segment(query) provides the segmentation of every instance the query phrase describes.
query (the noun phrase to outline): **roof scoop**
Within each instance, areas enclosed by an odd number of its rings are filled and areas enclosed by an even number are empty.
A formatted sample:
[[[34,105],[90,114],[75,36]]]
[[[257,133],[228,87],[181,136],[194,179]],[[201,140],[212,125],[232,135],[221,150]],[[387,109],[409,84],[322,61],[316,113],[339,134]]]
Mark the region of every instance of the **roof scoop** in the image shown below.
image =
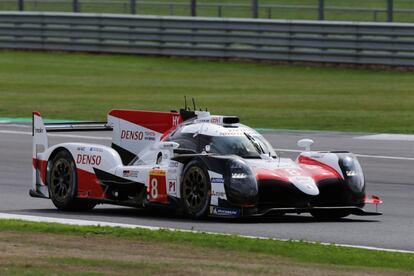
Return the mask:
[[[240,122],[240,121],[239,117],[235,116],[225,116],[227,117],[223,117],[223,124],[236,124]]]

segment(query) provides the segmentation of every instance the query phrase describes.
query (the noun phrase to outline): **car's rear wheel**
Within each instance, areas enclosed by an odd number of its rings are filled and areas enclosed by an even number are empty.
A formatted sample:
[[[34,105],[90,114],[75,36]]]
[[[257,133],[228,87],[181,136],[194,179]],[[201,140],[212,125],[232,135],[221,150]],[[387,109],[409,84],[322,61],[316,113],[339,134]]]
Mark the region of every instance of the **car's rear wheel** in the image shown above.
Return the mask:
[[[345,211],[337,210],[333,211],[329,210],[315,210],[310,212],[313,217],[319,220],[335,220],[340,219],[346,217],[350,215],[349,211]]]
[[[53,203],[59,210],[68,211],[77,211],[93,209],[97,204],[91,201],[76,199],[77,189],[77,181],[76,166],[70,153],[66,150],[61,150],[55,154],[51,160],[49,166],[47,181],[48,183],[50,197]]]
[[[186,215],[192,218],[201,218],[206,216],[208,212],[211,194],[211,186],[207,171],[204,165],[198,160],[195,160],[188,163],[185,168],[183,172],[182,182],[181,187],[181,199],[185,215]]]

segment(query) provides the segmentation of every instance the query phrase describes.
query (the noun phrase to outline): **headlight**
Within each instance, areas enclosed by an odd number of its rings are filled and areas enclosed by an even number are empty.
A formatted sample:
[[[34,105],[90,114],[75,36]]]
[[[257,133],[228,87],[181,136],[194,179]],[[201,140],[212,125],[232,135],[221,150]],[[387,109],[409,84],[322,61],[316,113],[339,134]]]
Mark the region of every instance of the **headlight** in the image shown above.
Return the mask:
[[[228,178],[227,187],[227,191],[231,198],[233,203],[242,204],[251,203],[255,203],[258,190],[256,178],[249,166],[242,160],[236,159],[232,159],[228,161],[228,172],[227,176]]]
[[[247,178],[247,174],[243,173],[232,173],[232,176],[230,176],[234,179],[242,179]]]
[[[357,192],[363,192],[365,187],[365,182],[363,172],[359,162],[358,161],[353,155],[346,155],[341,157],[339,163],[341,168],[347,184],[348,184],[352,191]]]
[[[248,176],[252,174],[250,169],[244,162],[237,160],[231,160],[230,162],[230,166],[231,178],[234,179],[244,179],[248,177]]]

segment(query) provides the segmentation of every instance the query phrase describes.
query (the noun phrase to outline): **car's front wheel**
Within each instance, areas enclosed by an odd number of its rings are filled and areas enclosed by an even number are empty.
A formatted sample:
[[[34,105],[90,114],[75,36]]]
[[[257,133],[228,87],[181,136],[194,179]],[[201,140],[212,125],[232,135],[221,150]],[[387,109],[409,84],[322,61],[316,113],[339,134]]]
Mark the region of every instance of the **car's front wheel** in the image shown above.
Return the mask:
[[[59,150],[50,161],[47,179],[50,197],[53,203],[59,210],[68,211],[74,211],[89,210],[94,208],[96,204],[90,201],[77,199],[76,197],[77,187],[77,181],[76,166],[70,153],[66,150]]]
[[[197,160],[193,160],[187,164],[183,172],[181,188],[181,199],[184,211],[186,215],[192,218],[201,218],[207,216],[210,201],[211,193],[211,186],[210,181],[207,170],[201,162]]]

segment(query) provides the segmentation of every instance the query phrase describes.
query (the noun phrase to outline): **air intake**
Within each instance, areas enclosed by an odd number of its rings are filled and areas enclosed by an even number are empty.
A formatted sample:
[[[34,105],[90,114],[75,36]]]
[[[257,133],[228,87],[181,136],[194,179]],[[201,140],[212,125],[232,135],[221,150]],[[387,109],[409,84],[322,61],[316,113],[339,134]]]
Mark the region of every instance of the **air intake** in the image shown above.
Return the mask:
[[[223,124],[235,124],[240,122],[240,121],[239,117],[233,116],[229,117],[223,117]]]

